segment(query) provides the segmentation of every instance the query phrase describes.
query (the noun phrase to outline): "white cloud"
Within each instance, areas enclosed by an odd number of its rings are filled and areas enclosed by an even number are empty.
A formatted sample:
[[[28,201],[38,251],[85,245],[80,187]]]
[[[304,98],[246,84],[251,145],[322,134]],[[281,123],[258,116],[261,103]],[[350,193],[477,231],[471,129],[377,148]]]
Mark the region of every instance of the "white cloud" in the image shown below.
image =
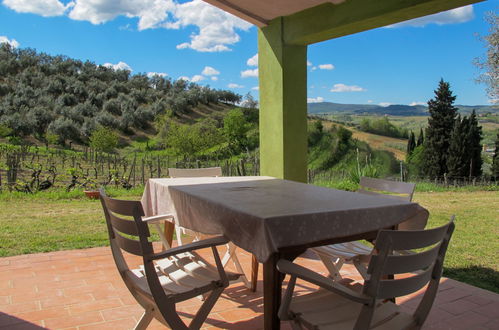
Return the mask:
[[[211,76],[211,80],[214,81],[218,81],[218,77],[216,76]]]
[[[10,40],[5,36],[0,36],[0,44],[4,43],[9,44],[12,48],[16,48],[19,47],[20,44],[14,39],[10,39]]]
[[[177,79],[179,80],[190,81],[190,78],[186,76],[181,76]]]
[[[312,66],[312,62],[311,62],[307,60],[307,66]]]
[[[415,102],[412,102],[408,105],[412,106],[421,105],[426,105],[426,104],[425,102],[417,101],[413,101]]]
[[[320,97],[312,98],[307,98],[307,103],[319,103],[324,102],[324,98],[319,96]]]
[[[205,66],[205,67],[202,72],[203,75],[212,76],[219,75],[220,73],[219,71],[214,68],[209,66]]]
[[[185,42],[177,45],[178,50],[188,48],[202,52],[214,52],[231,50],[228,46],[237,43],[241,38],[235,30],[247,31],[253,26],[249,23],[200,0],[193,0],[181,3],[173,0],[72,0],[65,5],[61,0],[3,0],[3,4],[12,9],[19,12],[37,14],[43,16],[58,16],[66,14],[71,19],[91,22],[93,24],[101,24],[112,20],[119,16],[124,16],[130,19],[138,19],[137,27],[139,31],[147,29],[161,28],[172,29],[178,29],[193,25],[198,30],[190,35],[190,42]],[[129,29],[129,25],[124,26]]]
[[[369,104],[374,102],[372,101],[374,100],[368,100],[367,103],[369,103]]]
[[[317,66],[312,66],[311,71],[313,71],[317,70]]]
[[[335,84],[331,90],[329,91],[334,92],[362,92],[367,90],[359,86],[353,85],[347,85],[340,83],[339,84]]]
[[[133,71],[132,69],[127,63],[120,61],[120,62],[116,64],[108,63],[104,63],[102,66],[110,68],[116,71],[117,70],[124,70]]]
[[[30,13],[40,15],[45,17],[58,16],[63,15],[66,11],[66,10],[74,5],[72,1],[65,5],[60,1],[56,0],[3,0],[3,4],[13,10],[20,13]]]
[[[204,76],[200,75],[195,75],[189,80],[193,82],[198,82],[204,80],[205,78]]]
[[[148,72],[147,75],[147,77],[151,78],[155,76],[164,77],[168,76],[168,74],[167,73],[159,72]]]
[[[381,102],[377,105],[384,107],[387,107],[391,105],[393,103],[385,102]]]
[[[258,66],[258,53],[256,54],[252,57],[247,60],[247,65],[250,66]]]
[[[255,90],[259,91],[257,90],[259,90],[259,86],[255,86],[250,89]]]
[[[319,69],[324,70],[333,70],[335,68],[334,65],[330,64],[321,64],[320,66],[319,64]]]
[[[411,26],[414,27],[423,27],[429,24],[445,25],[446,24],[454,24],[468,22],[474,18],[474,13],[472,4],[466,6],[442,12],[435,14],[414,19],[403,22],[397,24],[386,26],[392,28]]]
[[[229,83],[227,86],[232,89],[241,88],[242,88],[245,86],[234,83]]]
[[[173,14],[177,20],[173,22],[169,22],[164,25],[167,28],[174,28],[185,27],[191,25],[199,27],[199,34],[191,34],[191,42],[179,44],[176,48],[181,49],[189,48],[203,52],[213,52],[226,51],[231,50],[225,45],[231,45],[238,42],[240,39],[239,35],[235,32],[236,28],[246,31],[251,28],[251,24],[230,14],[208,4],[200,0],[194,0],[181,4],[177,4]]]
[[[258,77],[258,69],[247,69],[249,70],[241,71],[241,76],[242,78],[253,77]]]
[[[145,0],[141,1],[125,0],[118,1],[98,0],[74,0],[74,5],[68,15],[71,19],[78,20],[88,21],[94,24],[101,24],[112,20],[119,16],[125,16],[129,18],[138,18],[138,30],[143,30],[151,28],[158,28],[169,17],[169,13],[175,10],[176,4],[171,0]]]

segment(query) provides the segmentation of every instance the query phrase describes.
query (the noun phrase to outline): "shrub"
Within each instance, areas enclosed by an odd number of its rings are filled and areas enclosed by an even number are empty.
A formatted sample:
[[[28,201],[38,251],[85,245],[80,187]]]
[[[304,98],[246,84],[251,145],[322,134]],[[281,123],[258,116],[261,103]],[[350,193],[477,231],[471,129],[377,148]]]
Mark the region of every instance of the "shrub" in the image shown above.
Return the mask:
[[[102,127],[93,132],[90,137],[90,145],[94,148],[99,151],[106,152],[112,152],[116,147],[118,143],[118,135],[112,130],[108,128]]]

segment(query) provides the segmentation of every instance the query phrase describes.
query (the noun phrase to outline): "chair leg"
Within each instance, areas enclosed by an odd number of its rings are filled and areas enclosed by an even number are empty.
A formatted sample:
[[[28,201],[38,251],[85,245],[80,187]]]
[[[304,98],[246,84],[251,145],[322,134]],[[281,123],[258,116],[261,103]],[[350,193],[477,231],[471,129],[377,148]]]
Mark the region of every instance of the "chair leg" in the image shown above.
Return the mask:
[[[323,262],[329,273],[329,276],[335,281],[340,281],[342,278],[340,271],[341,267],[343,266],[344,260],[338,257],[336,262],[332,261],[331,257],[323,255],[318,253],[317,255],[319,256],[322,262]]]
[[[178,246],[181,246],[183,244],[182,241],[182,231],[180,227],[176,225],[175,228],[177,243]]]
[[[212,291],[210,295],[204,300],[204,302],[189,325],[189,329],[199,329],[202,325],[218,299],[223,292],[224,288],[220,288]]]
[[[148,309],[150,310],[145,310],[145,311],[136,325],[134,329],[135,330],[142,330],[146,329],[148,325],[149,325],[153,318],[153,314],[152,309]]]
[[[231,242],[230,242],[226,245],[227,247],[227,251],[223,258],[222,263],[225,269],[225,267],[229,260],[233,260],[232,261],[238,273],[242,274],[240,278],[240,279],[244,284],[247,288],[250,288],[251,286],[238,258],[236,254],[237,247]]]

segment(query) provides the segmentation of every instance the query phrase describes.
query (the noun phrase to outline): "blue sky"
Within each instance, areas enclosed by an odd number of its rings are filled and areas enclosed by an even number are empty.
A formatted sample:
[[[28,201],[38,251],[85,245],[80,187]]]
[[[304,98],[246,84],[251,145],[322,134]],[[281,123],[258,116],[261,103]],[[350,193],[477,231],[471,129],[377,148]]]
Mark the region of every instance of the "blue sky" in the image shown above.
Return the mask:
[[[0,42],[8,42],[22,48],[28,47],[54,55],[61,54],[99,64],[131,69],[133,73],[162,73],[174,79],[181,77],[217,88],[230,89],[243,95],[249,92],[258,98],[257,60],[253,57],[257,53],[256,28],[199,0],[186,1],[160,0],[113,0],[0,0]],[[485,55],[485,47],[476,34],[486,35],[488,28],[483,15],[489,11],[497,11],[498,1],[489,1],[390,27],[381,28],[312,45],[308,48],[308,96],[310,102],[325,101],[341,103],[404,104],[426,103],[431,97],[441,77],[450,82],[452,89],[457,96],[456,104],[475,105],[489,103],[484,86],[474,82],[479,70],[473,65],[474,58]]]

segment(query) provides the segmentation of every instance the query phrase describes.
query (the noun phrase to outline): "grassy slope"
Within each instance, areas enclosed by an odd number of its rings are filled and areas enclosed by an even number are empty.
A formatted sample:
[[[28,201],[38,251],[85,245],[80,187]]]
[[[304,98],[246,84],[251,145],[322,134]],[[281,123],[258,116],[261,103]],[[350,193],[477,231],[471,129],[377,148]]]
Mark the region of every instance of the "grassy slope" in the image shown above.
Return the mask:
[[[386,150],[392,152],[398,160],[405,160],[406,155],[405,151],[407,144],[407,140],[388,137],[369,133],[361,131],[351,127],[343,126],[348,129],[353,133],[352,137],[361,141],[368,143],[373,149]],[[323,124],[325,128],[329,128],[333,125],[340,125],[340,124],[324,121]]]
[[[0,196],[0,256],[99,246],[107,245],[107,234],[99,202],[83,199],[57,199],[65,197],[54,195],[45,197],[22,197],[10,198],[6,195]],[[497,211],[499,207],[499,191],[461,191],[457,192],[417,192],[414,199],[431,212],[430,226],[436,226],[448,220],[451,214],[457,214],[456,230],[447,255],[445,275],[499,293],[499,248],[497,220]],[[139,199],[140,194],[138,189],[125,197]]]

